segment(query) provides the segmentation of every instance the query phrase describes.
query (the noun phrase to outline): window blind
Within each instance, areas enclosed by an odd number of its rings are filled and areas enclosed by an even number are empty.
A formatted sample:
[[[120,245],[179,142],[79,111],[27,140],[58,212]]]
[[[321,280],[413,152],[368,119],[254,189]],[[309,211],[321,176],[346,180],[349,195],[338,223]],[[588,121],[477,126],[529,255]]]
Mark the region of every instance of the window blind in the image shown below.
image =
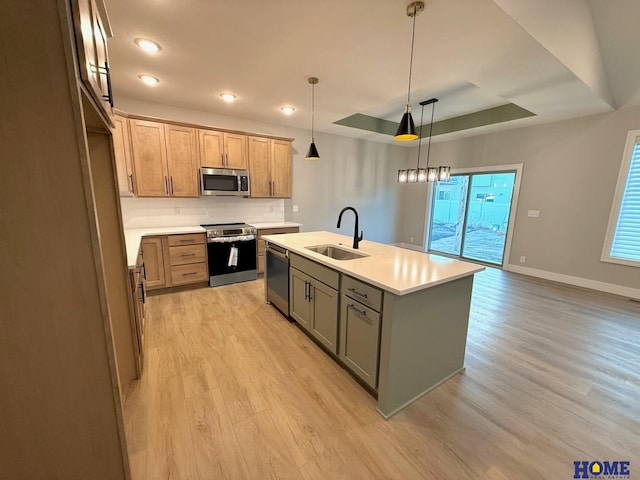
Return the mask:
[[[610,253],[611,257],[635,261],[640,261],[640,142],[637,142],[634,147],[630,163],[629,171],[621,203],[615,231]]]

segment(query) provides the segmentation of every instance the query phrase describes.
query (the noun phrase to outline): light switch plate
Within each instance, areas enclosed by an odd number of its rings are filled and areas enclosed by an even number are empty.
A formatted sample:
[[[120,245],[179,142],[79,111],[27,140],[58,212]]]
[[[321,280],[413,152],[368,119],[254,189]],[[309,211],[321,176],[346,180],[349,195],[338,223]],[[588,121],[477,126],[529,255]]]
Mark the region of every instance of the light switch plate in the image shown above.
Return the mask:
[[[295,212],[298,212],[299,210],[299,206],[297,205],[293,205],[292,209],[294,213]]]
[[[528,217],[539,217],[540,215],[540,211],[538,210],[528,210]]]

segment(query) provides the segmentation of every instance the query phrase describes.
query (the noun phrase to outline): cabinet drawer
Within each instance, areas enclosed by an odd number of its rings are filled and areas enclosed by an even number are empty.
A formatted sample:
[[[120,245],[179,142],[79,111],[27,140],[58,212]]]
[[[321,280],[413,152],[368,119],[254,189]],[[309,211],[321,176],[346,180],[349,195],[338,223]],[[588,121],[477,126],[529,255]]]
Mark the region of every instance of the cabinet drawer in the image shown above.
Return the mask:
[[[207,263],[199,263],[197,264],[193,264],[173,266],[171,268],[171,279],[172,285],[179,285],[209,280],[208,279]]]
[[[197,244],[195,245],[174,246],[169,248],[170,254],[170,266],[197,263],[201,263],[206,261],[206,246],[203,244]]]
[[[329,268],[290,252],[290,266],[295,268],[318,280],[335,289],[338,289],[339,281],[339,273],[333,269]]]
[[[169,246],[177,246],[195,244],[205,244],[205,233],[195,233],[197,234],[192,234],[170,235],[167,237]]]
[[[352,298],[377,311],[381,311],[382,301],[382,291],[368,284],[354,278],[344,275],[342,278],[341,293],[342,293]]]

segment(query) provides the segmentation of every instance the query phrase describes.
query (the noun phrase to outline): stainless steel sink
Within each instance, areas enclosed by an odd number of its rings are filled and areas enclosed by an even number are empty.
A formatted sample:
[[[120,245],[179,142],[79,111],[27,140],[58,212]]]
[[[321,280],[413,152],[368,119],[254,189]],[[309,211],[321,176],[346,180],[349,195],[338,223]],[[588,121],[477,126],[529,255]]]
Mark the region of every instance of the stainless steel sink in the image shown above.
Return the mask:
[[[320,245],[304,247],[307,249],[325,256],[338,260],[348,260],[370,256],[368,254],[346,249],[336,245],[326,244],[324,245]]]

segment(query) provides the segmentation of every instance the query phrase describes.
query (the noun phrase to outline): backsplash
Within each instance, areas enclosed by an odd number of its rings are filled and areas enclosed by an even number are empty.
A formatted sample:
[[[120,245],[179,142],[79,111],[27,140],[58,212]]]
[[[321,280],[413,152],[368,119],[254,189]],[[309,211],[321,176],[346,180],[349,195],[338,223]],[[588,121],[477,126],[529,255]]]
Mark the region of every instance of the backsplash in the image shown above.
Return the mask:
[[[189,226],[213,223],[252,222],[275,222],[284,221],[284,199],[252,199],[233,197],[188,198],[135,198],[121,197],[123,223],[125,229],[137,228],[183,226]]]

